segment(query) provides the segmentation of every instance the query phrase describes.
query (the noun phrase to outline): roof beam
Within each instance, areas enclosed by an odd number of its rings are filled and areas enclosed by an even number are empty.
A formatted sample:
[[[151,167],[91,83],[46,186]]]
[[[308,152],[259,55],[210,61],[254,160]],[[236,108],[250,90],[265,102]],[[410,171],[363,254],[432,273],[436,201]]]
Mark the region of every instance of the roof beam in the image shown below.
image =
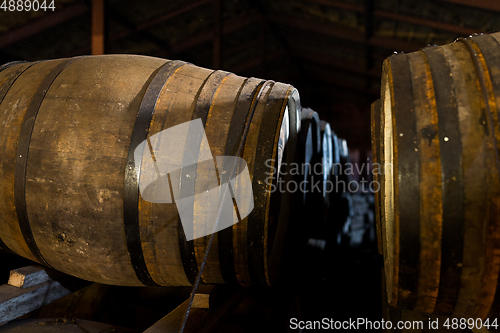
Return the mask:
[[[377,17],[403,22],[407,22],[413,24],[450,32],[462,35],[469,35],[478,32],[471,28],[455,26],[455,25],[436,21],[423,18],[380,10],[374,10],[373,15]],[[496,11],[500,11],[500,1],[496,0],[480,0],[472,2],[469,0],[441,0],[441,1],[469,6]],[[324,5],[339,9],[354,11],[360,13],[364,13],[365,9],[363,6],[347,4],[338,1],[330,0],[307,0],[310,2]]]
[[[349,62],[344,59],[333,57],[317,55],[317,54],[298,49],[294,49],[292,55],[295,57],[312,62],[313,63],[322,65],[326,66],[340,70],[361,75],[365,75],[371,77],[380,79],[381,75],[381,68],[373,68],[369,70],[366,70],[364,64],[355,63]]]
[[[215,69],[220,69],[222,64],[222,53],[221,49],[222,45],[222,17],[221,0],[214,0],[214,19],[215,21],[213,35],[214,35],[213,39],[213,43],[212,68]]]
[[[153,26],[173,18],[190,11],[203,5],[215,1],[213,0],[201,0],[196,2],[172,11],[165,14],[160,15],[155,18],[149,19],[145,22],[137,26],[136,30],[139,31]]]
[[[8,32],[0,36],[0,49],[33,36],[48,29],[80,16],[88,12],[90,8],[86,3],[79,2],[61,10],[56,10],[54,13],[48,14],[32,22],[26,24],[18,28]],[[136,31],[140,31],[192,10],[202,5],[214,1],[212,0],[201,0],[191,4],[149,20],[133,29],[127,29],[120,33],[109,38],[109,41],[117,40],[128,36]],[[91,46],[89,46],[78,50],[67,56],[86,53],[90,51]],[[114,2],[118,0],[110,0],[110,2]]]
[[[213,41],[213,31],[206,31],[183,41],[177,44],[171,46],[171,53],[161,50],[155,53],[154,56],[162,57],[166,57],[183,52],[191,48]],[[242,19],[234,19],[230,21],[225,22],[222,28],[222,34],[225,35],[238,30],[248,25],[256,23],[262,20],[262,16],[258,14],[250,15]]]
[[[28,23],[16,29],[7,32],[0,36],[0,48],[3,48],[15,43],[21,41],[48,29],[82,15],[89,11],[89,7],[85,3],[79,2],[61,10],[57,10],[38,19]]]
[[[304,30],[312,31],[317,33],[329,35],[341,39],[349,40],[360,43],[385,48],[394,51],[413,52],[426,46],[424,45],[393,38],[378,36],[374,36],[367,41],[365,39],[365,35],[359,31],[339,26],[334,26],[332,25],[299,18],[293,18],[277,15],[268,15],[267,19],[277,24],[289,26]]]
[[[377,10],[373,12],[376,17],[384,18],[391,20],[405,22],[417,25],[419,25],[439,30],[441,30],[459,34],[462,35],[470,35],[478,31],[470,28],[457,26],[445,23],[427,19],[395,13]]]
[[[367,89],[361,85],[356,84],[351,82],[347,82],[343,80],[336,79],[323,73],[317,72],[309,73],[309,77],[315,80],[321,81],[329,84],[350,90],[353,90],[364,94],[370,97],[380,97],[380,92],[376,89]]]
[[[439,0],[442,1],[452,3],[460,5],[488,10],[493,11],[500,11],[500,1],[496,0],[473,0],[475,1],[467,0]]]
[[[364,34],[361,32],[355,30],[329,24],[322,23],[300,18],[292,17],[276,14],[266,16],[267,20],[280,25],[284,26],[288,26],[304,30],[332,36],[341,39],[349,40],[362,43],[364,40]]]
[[[358,5],[349,4],[338,1],[330,0],[308,0],[309,2],[328,6],[340,9],[348,10],[353,11],[360,13],[364,13],[364,6]]]
[[[286,52],[284,50],[280,50],[264,56],[247,61],[231,66],[227,69],[231,72],[238,74],[253,68],[261,65],[267,61],[270,61],[281,57],[285,57],[286,56]]]
[[[130,29],[126,29],[123,31],[114,35],[109,38],[110,41],[116,41],[124,38],[136,32],[139,32],[176,17],[185,13],[193,10],[205,4],[213,2],[215,0],[201,0],[186,6],[170,12],[158,16],[154,18],[150,19],[134,28]]]
[[[104,54],[105,48],[105,17],[104,0],[92,0],[92,22],[91,43],[91,47],[92,55],[100,55]]]

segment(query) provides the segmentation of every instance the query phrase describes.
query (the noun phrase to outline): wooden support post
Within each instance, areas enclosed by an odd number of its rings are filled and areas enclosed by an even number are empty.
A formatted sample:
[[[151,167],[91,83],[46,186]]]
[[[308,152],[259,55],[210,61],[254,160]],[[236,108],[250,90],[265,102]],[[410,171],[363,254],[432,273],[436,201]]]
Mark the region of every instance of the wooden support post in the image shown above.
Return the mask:
[[[92,55],[100,55],[104,54],[104,0],[92,0],[92,40],[91,45],[92,51]]]
[[[90,283],[64,275],[39,266],[29,266],[23,268],[11,271],[9,284],[0,285],[0,324],[10,321],[26,314],[84,287]]]

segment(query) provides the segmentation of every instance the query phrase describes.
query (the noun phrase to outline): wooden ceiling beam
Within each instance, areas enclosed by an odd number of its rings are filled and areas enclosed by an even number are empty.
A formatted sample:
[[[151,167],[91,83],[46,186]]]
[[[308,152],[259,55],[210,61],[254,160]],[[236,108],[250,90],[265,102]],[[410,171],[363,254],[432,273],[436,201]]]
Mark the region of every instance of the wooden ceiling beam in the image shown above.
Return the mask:
[[[304,50],[298,49],[294,49],[292,55],[293,56],[303,60],[309,61],[313,63],[322,65],[337,69],[343,71],[365,76],[368,76],[373,78],[380,79],[381,75],[381,67],[366,70],[364,64],[356,63],[349,62],[343,59],[336,57],[324,56],[308,52]]]
[[[277,24],[293,27],[298,29],[311,31],[317,33],[329,35],[338,38],[388,49],[399,52],[401,51],[406,52],[416,51],[426,46],[425,45],[393,38],[378,36],[374,36],[367,41],[365,39],[365,35],[359,31],[339,26],[317,22],[300,18],[291,18],[274,14],[267,16],[267,19]]]
[[[268,55],[249,60],[229,67],[228,71],[238,74],[248,70],[254,68],[263,64],[267,61],[271,61],[278,58],[287,56],[286,52],[283,50],[279,50],[281,51],[276,51]]]
[[[92,0],[92,19],[91,30],[92,28],[91,37],[91,51],[92,55],[100,55],[104,54],[105,50],[105,17],[104,0]]]
[[[355,42],[364,43],[364,34],[356,30],[319,22],[309,20],[295,17],[289,17],[282,15],[273,13],[267,15],[266,19],[273,23],[283,26],[288,26],[296,28],[303,30],[315,32],[316,33],[329,35],[341,39],[350,40]]]
[[[451,24],[436,21],[419,17],[402,14],[381,10],[375,10],[372,14],[376,17],[402,22],[404,22],[450,32],[462,35],[468,35],[479,32],[472,28],[461,27]],[[469,0],[441,0],[441,1],[485,9],[497,11],[500,11],[500,1],[496,0],[481,0],[473,2]],[[339,1],[331,0],[307,0],[310,2],[328,6],[339,9],[353,11],[359,13],[365,13],[365,9],[363,6],[357,5],[346,4]]]
[[[80,16],[88,12],[90,7],[86,4],[81,2],[78,2],[63,9],[55,11],[42,17],[13,30],[7,32],[0,36],[0,49],[8,46],[28,38],[46,30]]]
[[[417,25],[428,27],[434,29],[446,31],[466,36],[479,31],[477,31],[471,28],[461,27],[454,25],[427,19],[406,15],[378,10],[375,10],[373,14],[377,17],[391,20],[396,21],[405,22]]]
[[[185,40],[185,41],[172,46],[172,53],[175,54],[179,53],[191,48],[213,40],[213,31],[208,31],[203,33],[202,33]],[[249,25],[254,24],[262,20],[262,16],[258,14],[250,15],[242,19],[234,19],[230,21],[224,23],[222,27],[222,34],[225,35],[241,29]]]
[[[314,80],[318,80],[319,81],[346,89],[352,91],[356,91],[363,94],[369,98],[375,98],[380,96],[380,91],[376,89],[366,89],[363,84],[359,85],[351,82],[347,82],[344,80],[340,80],[329,76],[323,73],[318,73],[309,73],[309,77]]]
[[[207,31],[202,33],[201,33],[174,45],[171,46],[171,51],[170,53],[164,50],[160,50],[152,55],[160,57],[168,57],[180,53],[197,46],[213,41],[213,31]],[[238,30],[251,24],[255,24],[263,19],[260,14],[256,14],[252,15],[249,15],[242,19],[240,18],[231,20],[224,23],[222,29],[222,34],[225,35]]]
[[[28,23],[18,28],[8,32],[0,36],[0,49],[38,34],[48,29],[71,20],[89,12],[89,6],[83,2],[78,2],[65,8],[46,15],[38,19]],[[109,38],[110,42],[124,38],[137,31],[143,30],[192,10],[200,6],[215,0],[201,0],[199,1],[151,19],[144,23],[139,25],[134,29],[127,29]],[[71,54],[82,54],[87,52],[92,48],[89,46],[79,50]],[[118,0],[108,0],[114,2]]]
[[[145,22],[137,26],[136,31],[143,30],[149,28],[158,24],[174,18],[180,15],[193,10],[205,4],[210,3],[215,1],[213,0],[201,0],[191,4],[158,16],[154,18],[149,19]]]
[[[364,13],[364,6],[360,5],[358,5],[348,4],[340,1],[328,0],[308,0],[309,2],[328,6],[340,9],[348,10],[360,13]]]
[[[487,10],[494,11],[500,11],[500,1],[496,0],[473,0],[475,1],[467,0],[439,0],[442,1],[460,5]]]

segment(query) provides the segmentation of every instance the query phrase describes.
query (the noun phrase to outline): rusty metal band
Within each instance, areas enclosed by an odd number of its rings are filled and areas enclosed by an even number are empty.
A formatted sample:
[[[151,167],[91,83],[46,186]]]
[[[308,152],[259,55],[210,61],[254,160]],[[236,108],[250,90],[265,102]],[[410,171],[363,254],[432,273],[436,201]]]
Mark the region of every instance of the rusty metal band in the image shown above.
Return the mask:
[[[437,109],[440,147],[440,158],[442,178],[442,188],[443,220],[441,246],[442,246],[440,279],[438,297],[436,301],[435,311],[444,315],[452,315],[459,293],[462,270],[461,266],[463,254],[464,234],[464,190],[462,170],[462,153],[461,134],[459,130],[458,108],[450,65],[441,47],[432,47],[424,50],[432,77]]]
[[[399,280],[398,304],[412,310],[416,305],[419,270],[420,240],[420,191],[419,187],[420,181],[419,160],[416,118],[410,67],[407,55],[402,54],[391,57],[391,70],[393,74],[393,93],[394,99],[393,116],[395,120],[394,137],[397,154],[393,159],[398,161],[394,171],[394,177],[397,181],[395,185],[395,212],[395,218],[399,218],[400,228],[400,237],[394,241],[399,242]]]
[[[223,71],[214,71],[207,78],[200,88],[196,101],[196,105],[191,120],[201,119],[204,128],[208,118],[210,108],[215,94],[221,83],[231,73]],[[183,230],[183,226],[179,218],[178,222],[179,236],[179,245],[181,257],[185,273],[190,283],[194,284],[199,272],[195,251],[194,240],[188,241]],[[182,183],[180,196],[185,197],[193,194],[191,191],[195,189],[196,177],[196,173],[189,178],[184,176],[185,170],[181,170]],[[202,136],[198,136],[198,142],[192,141],[194,147],[201,147]],[[192,159],[192,152],[186,151],[183,159]],[[185,160],[182,164],[185,165]]]
[[[227,156],[237,156],[238,148],[241,142],[241,134],[245,131],[245,127],[248,122],[252,102],[260,89],[264,81],[255,79],[246,79],[240,91],[237,104],[230,123],[224,155]],[[235,271],[233,251],[233,228],[229,227],[218,232],[218,238],[219,258],[221,273],[225,283],[232,284],[237,284],[236,271]]]
[[[157,101],[164,86],[168,79],[174,74],[177,69],[187,63],[180,61],[169,61],[157,70],[150,78],[149,84],[140,105],[132,133],[130,141],[124,178],[124,228],[127,248],[131,260],[131,264],[140,282],[147,286],[159,286],[152,278],[146,264],[142,247],[142,243],[140,234],[139,215],[139,182],[135,166],[134,155],[135,150],[148,136],[151,121],[153,117]]]
[[[18,145],[14,175],[14,194],[15,206],[20,228],[25,241],[29,249],[35,258],[41,263],[51,267],[43,257],[35,241],[28,216],[26,200],[26,173],[30,142],[35,123],[36,118],[42,103],[50,87],[59,74],[70,64],[79,58],[72,58],[62,61],[54,67],[41,83],[34,95],[32,100],[25,113],[21,128]]]

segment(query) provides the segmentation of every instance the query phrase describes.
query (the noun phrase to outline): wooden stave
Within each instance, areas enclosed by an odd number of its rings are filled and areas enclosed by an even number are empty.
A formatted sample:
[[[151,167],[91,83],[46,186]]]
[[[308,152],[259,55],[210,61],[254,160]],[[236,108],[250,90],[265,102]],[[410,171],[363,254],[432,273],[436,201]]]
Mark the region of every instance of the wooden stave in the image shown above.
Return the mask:
[[[377,237],[377,248],[379,254],[383,255],[383,251],[382,244],[383,240],[382,237],[381,214],[380,204],[381,200],[380,193],[380,153],[379,153],[381,125],[380,120],[380,99],[371,104],[371,134],[372,160],[373,180],[375,184],[379,184],[374,193],[374,203],[375,217]],[[376,170],[374,166],[378,166]]]
[[[327,192],[326,183],[331,180],[332,171],[333,167],[333,143],[331,125],[327,122],[321,119],[320,124],[320,129],[322,160],[323,169],[322,173],[324,181],[322,190],[325,209],[330,205],[330,196]]]
[[[23,331],[27,331],[36,333],[63,332],[76,333],[81,332],[98,333],[106,331],[110,331],[120,333],[133,333],[134,331],[129,329],[101,323],[77,319],[72,319],[62,318],[60,319],[27,319],[11,322],[1,327],[0,328],[0,332],[9,333]]]
[[[275,98],[280,99],[286,102],[291,105],[291,104],[299,102],[298,101],[298,96],[299,95],[295,96],[297,92],[293,93],[294,89],[289,86],[288,85],[286,90],[287,97],[278,95],[274,96]],[[181,280],[180,284],[178,281],[176,285],[189,285],[189,282],[182,282]],[[116,283],[116,281],[114,282],[117,284],[130,284],[129,282],[120,282]],[[142,285],[136,281],[135,281],[131,284],[135,285]],[[293,102],[292,99],[294,99],[289,96],[294,95],[295,100]],[[108,283],[111,281],[107,280],[109,281],[103,281]],[[298,106],[294,106],[295,109]],[[270,112],[274,110],[272,110],[267,111]],[[97,274],[93,274],[94,277]],[[102,283],[102,278],[101,281]]]
[[[488,223],[476,222],[480,224],[474,228],[482,230],[490,230],[490,233],[486,233],[492,241],[489,241],[490,246],[478,251],[476,249],[476,255],[470,257],[469,262],[472,263],[472,257],[476,262],[477,271],[479,268],[480,273],[475,274],[475,282],[471,282],[476,287],[471,287],[470,282],[468,295],[465,291],[463,283],[463,280],[466,276],[464,272],[460,273],[458,279],[462,282],[460,288],[457,288],[457,282],[451,283],[441,280],[436,304],[437,306],[425,309],[428,312],[439,314],[470,317],[485,318],[490,308],[493,301],[498,275],[498,259],[494,256],[495,250],[493,249],[498,249],[498,242],[496,239],[498,238],[497,225],[499,223],[490,217]],[[473,64],[474,54],[464,46],[458,45],[463,43],[456,43],[441,47],[429,48],[423,50],[425,60],[429,62],[431,69],[434,68],[434,71],[430,71],[432,74],[437,76],[436,71],[437,65],[439,62],[443,66],[443,60],[435,61],[431,58],[444,53],[448,63],[450,60],[449,55],[454,53],[459,54],[462,59],[462,64],[461,69],[467,68],[474,73],[473,77],[477,77],[476,71]],[[468,43],[473,44],[472,49],[478,54],[477,57],[481,66],[479,67],[483,73],[482,75],[487,75],[487,80],[499,80],[495,74],[490,77],[490,72],[498,73],[497,68],[492,71],[490,68],[494,63],[492,59],[494,52],[493,50],[499,48],[496,44],[492,46],[493,38],[498,39],[498,36],[493,35],[491,36],[479,36],[465,41]],[[493,184],[497,184],[497,175],[496,177],[497,168],[494,164],[498,164],[498,146],[493,149],[489,149],[487,153],[486,153],[490,162],[486,162],[489,166],[488,168],[484,167],[480,170],[481,174],[489,174],[488,178]],[[458,213],[458,217],[448,223],[455,222],[458,218],[458,229],[455,223],[455,228],[457,228],[456,235],[453,239],[458,239],[459,241],[454,243],[453,250],[449,249],[452,245],[447,245],[449,250],[455,252],[460,252],[463,248],[463,244],[460,242],[460,213]],[[461,271],[461,267],[453,267],[453,263],[458,264],[458,266],[462,266],[458,259],[457,259],[442,263],[441,267],[441,275],[443,275],[446,269],[455,269],[455,272],[447,276],[454,276],[457,281],[457,271]],[[494,203],[497,191],[489,189],[487,195],[494,202],[489,204],[493,211],[497,211],[498,205]],[[490,82],[490,87],[489,96],[494,96],[497,101],[498,99],[498,88],[493,89],[495,86],[492,87]],[[498,119],[488,125],[496,133],[495,136],[498,137]],[[474,227],[469,224],[464,226],[465,230],[462,232],[466,235],[469,235]],[[459,294],[458,303],[463,304],[458,309],[454,303],[458,301],[449,296],[454,294],[452,293]],[[478,87],[473,94],[480,96],[483,89],[478,82]],[[449,72],[449,77],[451,77],[456,81],[458,76],[455,69],[455,73]],[[436,88],[436,84],[442,84],[437,77],[433,77],[434,84],[434,88]],[[438,112],[444,111],[443,102],[439,102],[439,97],[437,103],[442,105],[438,108]],[[452,138],[448,135],[446,135],[447,140],[441,142],[453,142]],[[443,96],[443,87],[435,89],[439,93]],[[494,106],[489,109],[493,109],[497,106],[491,102],[492,98],[490,97],[488,102]],[[486,287],[484,283],[479,283],[479,281],[490,281]],[[489,60],[485,61],[483,59],[485,58],[483,54],[487,52],[490,54],[485,57]],[[411,308],[398,303],[397,305],[402,308]],[[474,145],[469,145],[468,151],[471,152]],[[483,270],[482,267],[486,264],[488,268],[487,270]],[[445,223],[444,225],[445,229],[451,230],[451,225],[447,228]],[[481,216],[481,209],[477,208],[476,210]],[[466,247],[463,251],[465,256],[468,250]],[[440,134],[444,133],[446,130],[440,129]],[[444,87],[450,87],[450,84],[443,84]],[[468,59],[468,64],[464,65],[465,59]],[[483,106],[481,108],[483,113],[485,108],[483,101]],[[447,232],[445,231],[445,235],[450,235],[453,233]],[[471,244],[471,239],[464,244]],[[489,260],[485,259],[489,252]],[[444,135],[441,135],[440,139],[444,139]],[[470,86],[467,90],[470,95]],[[498,86],[498,81],[495,82],[497,88]],[[471,179],[468,184],[471,184],[473,180]],[[483,141],[489,141],[486,137]],[[470,204],[468,210],[472,209]],[[493,143],[490,147],[496,146]],[[443,208],[446,210],[446,203]],[[391,61],[392,56],[387,61]],[[460,91],[464,91],[462,86]],[[443,249],[445,256],[447,253]],[[383,136],[381,136],[381,140],[383,141]],[[454,65],[457,64],[455,59]],[[446,65],[442,68],[446,69]],[[450,184],[449,180],[446,184]],[[472,198],[470,194],[468,198]],[[455,210],[457,208],[452,205]],[[480,239],[476,235],[476,239]],[[386,248],[383,252],[387,252]],[[486,301],[482,300],[486,297]],[[461,209],[458,206],[458,211]],[[475,106],[478,102],[476,100]],[[477,47],[473,45],[479,45]],[[442,114],[440,117],[444,117]],[[451,202],[454,200],[448,200]],[[465,209],[467,210],[467,204]],[[441,126],[445,125],[439,124]],[[482,211],[484,212],[484,207]]]

